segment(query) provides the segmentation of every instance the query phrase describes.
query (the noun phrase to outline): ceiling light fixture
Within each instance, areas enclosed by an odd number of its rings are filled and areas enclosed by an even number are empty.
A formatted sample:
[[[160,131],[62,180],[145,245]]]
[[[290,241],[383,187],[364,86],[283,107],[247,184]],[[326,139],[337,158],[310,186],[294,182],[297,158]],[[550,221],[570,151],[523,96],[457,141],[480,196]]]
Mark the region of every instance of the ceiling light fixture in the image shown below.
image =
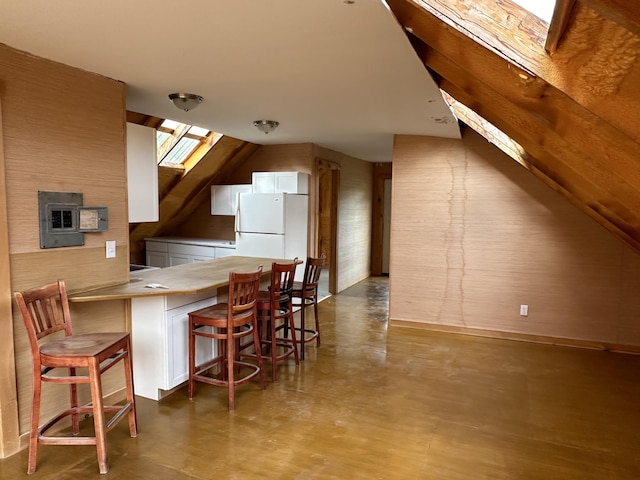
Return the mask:
[[[192,110],[205,100],[202,96],[189,93],[173,93],[168,96],[177,108],[178,108],[186,112]]]
[[[257,120],[253,122],[254,126],[259,130],[264,133],[267,134],[273,131],[278,127],[279,123],[279,122],[271,120]]]

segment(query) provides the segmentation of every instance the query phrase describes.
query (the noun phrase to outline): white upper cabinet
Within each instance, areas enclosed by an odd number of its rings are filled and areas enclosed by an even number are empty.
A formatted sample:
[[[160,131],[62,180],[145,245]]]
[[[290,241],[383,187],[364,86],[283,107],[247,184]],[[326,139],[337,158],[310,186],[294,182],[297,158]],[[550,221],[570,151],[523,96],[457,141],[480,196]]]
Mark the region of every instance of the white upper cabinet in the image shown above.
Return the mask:
[[[236,215],[238,193],[250,193],[252,188],[251,184],[238,184],[236,185],[211,185],[211,215]]]
[[[309,194],[309,174],[298,172],[252,172],[252,179],[253,193],[278,193],[305,194]]]
[[[155,222],[159,221],[158,172],[156,146],[156,133],[155,129],[141,125],[127,123],[127,172],[129,219],[129,223],[148,222]]]

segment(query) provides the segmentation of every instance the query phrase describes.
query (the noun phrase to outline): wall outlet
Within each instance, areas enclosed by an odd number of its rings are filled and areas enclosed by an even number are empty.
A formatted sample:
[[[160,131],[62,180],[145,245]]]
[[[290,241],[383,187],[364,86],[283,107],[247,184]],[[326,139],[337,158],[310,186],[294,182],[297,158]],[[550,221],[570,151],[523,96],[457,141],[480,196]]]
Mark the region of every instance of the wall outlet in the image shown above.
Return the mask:
[[[116,241],[106,241],[106,258],[115,258],[116,256]]]
[[[520,305],[520,316],[528,316],[528,305],[522,304],[524,305]]]

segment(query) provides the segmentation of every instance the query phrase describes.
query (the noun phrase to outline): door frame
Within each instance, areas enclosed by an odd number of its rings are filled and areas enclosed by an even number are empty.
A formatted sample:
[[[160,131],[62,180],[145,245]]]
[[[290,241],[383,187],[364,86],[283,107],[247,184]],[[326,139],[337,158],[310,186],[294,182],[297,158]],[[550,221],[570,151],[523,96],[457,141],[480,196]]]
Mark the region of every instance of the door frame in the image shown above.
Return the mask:
[[[338,210],[340,178],[340,173],[341,165],[335,162],[320,158],[316,158],[315,187],[316,202],[315,217],[315,231],[314,248],[316,255],[320,254],[319,250],[320,227],[319,208],[321,201],[321,196],[329,195],[330,212],[329,227],[329,252],[327,252],[328,259],[329,279],[328,289],[331,294],[337,294],[338,276],[337,266],[338,248]],[[330,171],[330,192],[320,192],[320,169],[325,169]]]
[[[372,209],[372,226],[371,249],[371,276],[382,276],[383,256],[384,228],[384,204],[385,180],[392,179],[392,163],[376,163],[374,166],[372,196],[373,194]]]

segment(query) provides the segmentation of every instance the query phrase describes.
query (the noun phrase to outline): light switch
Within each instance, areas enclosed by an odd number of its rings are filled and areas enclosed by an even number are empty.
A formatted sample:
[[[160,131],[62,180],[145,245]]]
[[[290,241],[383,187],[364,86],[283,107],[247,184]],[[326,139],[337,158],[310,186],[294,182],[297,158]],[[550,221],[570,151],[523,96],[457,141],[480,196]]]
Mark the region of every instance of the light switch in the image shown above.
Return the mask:
[[[106,241],[106,258],[115,258],[116,256],[116,241]]]

